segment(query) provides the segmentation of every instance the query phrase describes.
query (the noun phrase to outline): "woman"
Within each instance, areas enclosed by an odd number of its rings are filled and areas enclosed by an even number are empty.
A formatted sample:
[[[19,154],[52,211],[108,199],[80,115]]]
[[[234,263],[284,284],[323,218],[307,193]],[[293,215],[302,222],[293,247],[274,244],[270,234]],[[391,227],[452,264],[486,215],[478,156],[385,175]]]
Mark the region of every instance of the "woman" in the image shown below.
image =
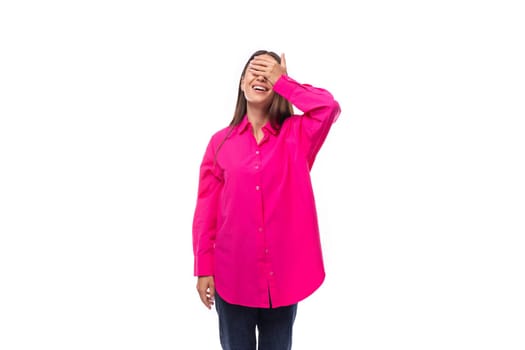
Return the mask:
[[[255,350],[257,341],[261,350],[291,349],[293,328],[298,302],[312,294],[322,283],[325,276],[315,202],[310,176],[312,165],[332,125],[340,114],[339,104],[327,90],[299,83],[287,75],[285,57],[261,49],[251,56],[241,74],[235,113],[230,125],[211,136],[201,164],[198,193],[193,223],[194,274],[197,278],[197,290],[204,305],[210,309],[214,304],[218,314],[221,346],[226,350]],[[294,115],[293,105],[303,113]]]

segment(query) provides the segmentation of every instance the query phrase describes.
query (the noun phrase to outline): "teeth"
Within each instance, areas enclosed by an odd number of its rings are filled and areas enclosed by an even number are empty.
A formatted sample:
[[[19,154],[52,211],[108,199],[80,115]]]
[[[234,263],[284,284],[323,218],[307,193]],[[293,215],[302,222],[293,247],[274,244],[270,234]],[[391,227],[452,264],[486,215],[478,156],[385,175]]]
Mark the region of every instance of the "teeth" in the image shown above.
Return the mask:
[[[259,86],[253,86],[253,89],[260,91],[266,91],[266,88]]]

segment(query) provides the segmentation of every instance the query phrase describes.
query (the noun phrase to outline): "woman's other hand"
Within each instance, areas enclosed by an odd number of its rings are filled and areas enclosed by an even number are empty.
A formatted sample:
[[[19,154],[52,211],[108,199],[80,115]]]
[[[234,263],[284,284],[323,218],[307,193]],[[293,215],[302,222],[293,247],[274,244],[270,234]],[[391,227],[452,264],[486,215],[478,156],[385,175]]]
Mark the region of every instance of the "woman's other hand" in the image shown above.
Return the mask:
[[[197,282],[197,290],[199,294],[201,300],[209,310],[214,304],[215,293],[214,276],[199,276]]]

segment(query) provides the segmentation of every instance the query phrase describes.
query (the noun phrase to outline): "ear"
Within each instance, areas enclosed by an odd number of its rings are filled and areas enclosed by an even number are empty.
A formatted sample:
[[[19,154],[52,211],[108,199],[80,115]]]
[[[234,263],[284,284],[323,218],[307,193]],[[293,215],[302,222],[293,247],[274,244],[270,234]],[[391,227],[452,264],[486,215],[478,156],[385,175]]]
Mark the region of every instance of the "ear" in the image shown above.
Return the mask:
[[[245,92],[244,91],[244,76],[243,76],[240,81],[240,87],[241,91]]]

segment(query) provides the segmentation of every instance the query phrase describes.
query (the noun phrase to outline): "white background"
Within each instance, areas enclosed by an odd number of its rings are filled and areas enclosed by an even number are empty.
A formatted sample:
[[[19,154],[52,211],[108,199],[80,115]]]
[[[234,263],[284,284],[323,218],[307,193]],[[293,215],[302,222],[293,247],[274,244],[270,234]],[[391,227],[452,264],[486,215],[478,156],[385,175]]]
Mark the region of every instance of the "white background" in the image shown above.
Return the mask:
[[[525,185],[525,51],[525,14],[516,1],[238,1],[103,1],[2,1],[0,9],[0,346],[1,350],[28,349],[219,349],[216,313],[203,307],[196,294],[191,239],[191,223],[196,196],[198,167],[209,136],[232,119],[240,70],[252,52],[260,48],[286,53],[289,74],[298,81],[329,89],[341,104],[342,112],[318,157],[313,173],[327,270],[325,285],[299,306],[294,339],[295,349],[525,349]]]

